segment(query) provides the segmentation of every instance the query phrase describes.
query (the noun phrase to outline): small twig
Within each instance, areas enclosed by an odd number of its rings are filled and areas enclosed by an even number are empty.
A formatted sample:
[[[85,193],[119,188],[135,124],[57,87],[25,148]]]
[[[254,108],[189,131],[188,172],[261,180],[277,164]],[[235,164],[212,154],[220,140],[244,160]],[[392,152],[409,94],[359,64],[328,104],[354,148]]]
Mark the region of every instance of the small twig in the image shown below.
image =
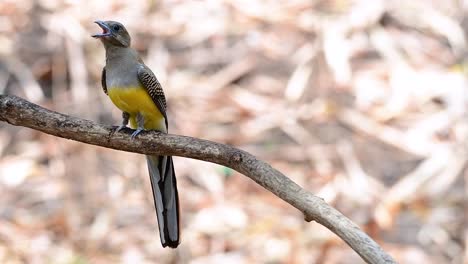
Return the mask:
[[[229,167],[247,176],[291,205],[303,212],[307,221],[315,221],[323,225],[339,236],[361,256],[367,263],[395,263],[391,256],[384,252],[381,247],[366,234],[355,224],[320,198],[308,192],[268,164],[248,153],[230,146],[205,140],[182,136],[161,133],[154,131],[147,131],[142,133],[134,140],[130,140],[130,130],[126,129],[121,132],[115,133],[112,127],[100,125],[88,120],[81,119],[48,110],[15,96],[0,95],[0,121],[4,121],[14,125],[28,127],[52,135],[103,147],[138,153],[156,155],[170,155],[197,159],[215,163]]]

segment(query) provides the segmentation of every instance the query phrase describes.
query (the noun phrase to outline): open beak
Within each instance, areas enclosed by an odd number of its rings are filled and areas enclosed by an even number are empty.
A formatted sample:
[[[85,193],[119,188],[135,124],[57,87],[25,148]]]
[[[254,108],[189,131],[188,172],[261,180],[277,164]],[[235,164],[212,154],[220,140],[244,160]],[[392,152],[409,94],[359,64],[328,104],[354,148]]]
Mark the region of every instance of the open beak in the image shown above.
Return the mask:
[[[108,37],[112,35],[111,31],[109,27],[105,22],[98,20],[94,22],[100,26],[103,31],[102,33],[98,34],[91,35],[93,36],[91,37],[97,38]]]

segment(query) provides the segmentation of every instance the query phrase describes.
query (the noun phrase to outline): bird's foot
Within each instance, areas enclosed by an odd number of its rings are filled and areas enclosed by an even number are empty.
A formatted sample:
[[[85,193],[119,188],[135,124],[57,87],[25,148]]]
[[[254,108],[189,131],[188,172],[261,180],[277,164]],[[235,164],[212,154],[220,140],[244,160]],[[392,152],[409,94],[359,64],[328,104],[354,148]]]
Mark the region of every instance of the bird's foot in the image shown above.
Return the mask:
[[[118,132],[127,127],[127,126],[122,124],[122,125],[119,126],[115,128],[115,132]]]
[[[141,128],[138,128],[132,133],[131,138],[132,140],[145,129]]]
[[[111,133],[110,131],[110,136],[114,135],[115,133],[120,131],[125,128],[127,127],[125,125],[121,125],[119,126],[112,126]]]

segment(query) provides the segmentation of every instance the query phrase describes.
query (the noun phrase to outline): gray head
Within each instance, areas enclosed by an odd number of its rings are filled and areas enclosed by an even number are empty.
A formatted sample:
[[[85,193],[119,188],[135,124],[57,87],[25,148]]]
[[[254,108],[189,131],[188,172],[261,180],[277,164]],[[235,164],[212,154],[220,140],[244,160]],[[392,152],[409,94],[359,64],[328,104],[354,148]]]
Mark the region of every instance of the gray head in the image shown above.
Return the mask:
[[[94,22],[102,28],[103,32],[99,34],[92,35],[92,37],[100,39],[103,43],[105,47],[115,46],[120,47],[129,47],[131,42],[130,36],[126,29],[121,23],[114,21],[98,21],[100,20]]]

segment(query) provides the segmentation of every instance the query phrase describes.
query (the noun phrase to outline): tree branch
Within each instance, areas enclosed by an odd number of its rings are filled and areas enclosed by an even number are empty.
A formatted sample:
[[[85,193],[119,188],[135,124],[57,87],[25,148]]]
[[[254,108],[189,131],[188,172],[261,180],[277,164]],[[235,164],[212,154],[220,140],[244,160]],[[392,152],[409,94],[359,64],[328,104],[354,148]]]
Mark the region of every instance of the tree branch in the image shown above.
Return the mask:
[[[229,167],[245,175],[299,210],[304,213],[306,221],[315,221],[329,229],[340,237],[368,263],[395,263],[391,256],[384,252],[381,247],[350,220],[328,204],[322,199],[308,192],[268,164],[246,152],[227,145],[191,137],[166,134],[155,131],[144,131],[134,140],[130,140],[131,129],[125,129],[117,133],[113,133],[113,127],[100,125],[88,120],[81,119],[48,110],[15,96],[0,95],[0,121],[4,121],[13,125],[28,127],[55,136],[113,149],[144,154],[178,156],[208,161]]]

